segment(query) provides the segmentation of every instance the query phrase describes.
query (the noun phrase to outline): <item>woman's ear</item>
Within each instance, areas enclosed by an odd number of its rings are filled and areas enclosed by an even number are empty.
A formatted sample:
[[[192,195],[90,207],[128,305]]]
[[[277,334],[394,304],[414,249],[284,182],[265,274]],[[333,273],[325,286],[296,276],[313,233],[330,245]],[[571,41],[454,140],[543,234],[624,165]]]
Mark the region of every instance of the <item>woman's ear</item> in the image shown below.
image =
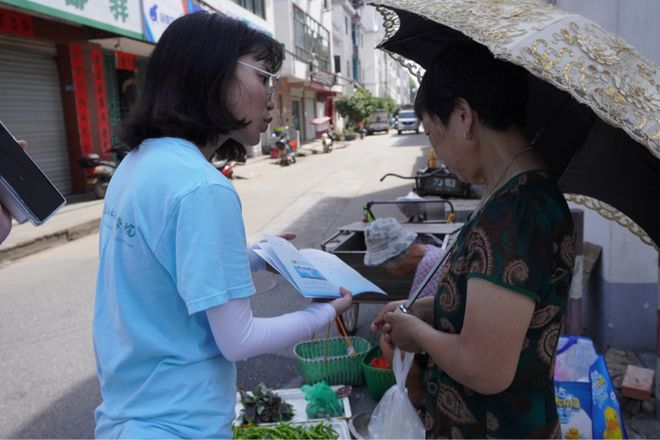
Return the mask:
[[[460,117],[460,122],[461,122],[465,140],[471,140],[473,136],[474,125],[476,121],[476,115],[474,111],[470,105],[466,100],[462,98],[457,98],[456,104],[455,111],[457,111]]]

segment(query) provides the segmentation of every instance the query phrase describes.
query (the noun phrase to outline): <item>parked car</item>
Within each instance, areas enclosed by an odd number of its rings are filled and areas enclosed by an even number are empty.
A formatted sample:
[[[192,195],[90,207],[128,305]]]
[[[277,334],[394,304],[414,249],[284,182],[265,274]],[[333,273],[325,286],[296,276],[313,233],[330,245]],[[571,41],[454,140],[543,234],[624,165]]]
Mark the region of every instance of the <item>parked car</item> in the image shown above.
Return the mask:
[[[420,122],[416,116],[414,110],[400,110],[398,115],[396,127],[398,134],[400,134],[404,131],[414,131],[419,134],[419,128]]]
[[[390,128],[389,117],[387,110],[380,109],[374,111],[369,114],[367,128],[367,134],[370,135],[374,133],[383,131],[388,132]]]

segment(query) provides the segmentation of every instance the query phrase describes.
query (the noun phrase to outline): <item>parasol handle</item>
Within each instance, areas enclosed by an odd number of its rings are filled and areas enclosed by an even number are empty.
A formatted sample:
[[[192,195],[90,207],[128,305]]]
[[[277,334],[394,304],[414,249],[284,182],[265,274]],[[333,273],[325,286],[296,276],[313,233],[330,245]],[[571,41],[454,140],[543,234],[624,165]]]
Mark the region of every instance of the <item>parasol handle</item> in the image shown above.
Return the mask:
[[[427,274],[420,284],[404,304],[399,305],[399,310],[404,313],[409,313],[409,310],[437,271],[445,261],[451,252],[457,242],[456,237],[449,245],[450,236],[462,230],[460,229],[453,233],[446,235],[441,249],[446,249],[445,253]]]

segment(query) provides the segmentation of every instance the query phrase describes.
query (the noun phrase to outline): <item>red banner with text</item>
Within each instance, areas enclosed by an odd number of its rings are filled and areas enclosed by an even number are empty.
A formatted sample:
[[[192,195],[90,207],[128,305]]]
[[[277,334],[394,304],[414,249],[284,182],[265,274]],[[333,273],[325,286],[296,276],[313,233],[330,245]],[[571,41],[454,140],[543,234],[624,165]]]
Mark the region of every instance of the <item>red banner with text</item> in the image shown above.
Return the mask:
[[[0,33],[5,33],[23,36],[34,36],[34,31],[32,17],[28,16],[28,15],[4,9],[0,9]]]
[[[91,51],[92,66],[93,70],[94,85],[95,101],[97,109],[97,114],[100,144],[102,155],[111,155],[111,142],[110,127],[108,113],[106,86],[103,57],[102,51],[94,47]]]

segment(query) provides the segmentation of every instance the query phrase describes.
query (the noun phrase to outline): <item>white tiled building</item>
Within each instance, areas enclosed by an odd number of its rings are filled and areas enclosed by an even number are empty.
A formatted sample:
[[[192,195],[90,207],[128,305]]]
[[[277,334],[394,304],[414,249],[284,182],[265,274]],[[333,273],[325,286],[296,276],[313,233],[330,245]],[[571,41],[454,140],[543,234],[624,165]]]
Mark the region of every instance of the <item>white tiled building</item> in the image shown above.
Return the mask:
[[[382,41],[384,34],[381,15],[371,6],[365,5],[360,8],[362,21],[365,27],[365,39],[363,56],[364,82],[365,87],[375,96],[384,97],[391,96],[397,104],[408,104],[411,100],[409,83],[411,76],[408,71],[382,51],[375,47]]]

